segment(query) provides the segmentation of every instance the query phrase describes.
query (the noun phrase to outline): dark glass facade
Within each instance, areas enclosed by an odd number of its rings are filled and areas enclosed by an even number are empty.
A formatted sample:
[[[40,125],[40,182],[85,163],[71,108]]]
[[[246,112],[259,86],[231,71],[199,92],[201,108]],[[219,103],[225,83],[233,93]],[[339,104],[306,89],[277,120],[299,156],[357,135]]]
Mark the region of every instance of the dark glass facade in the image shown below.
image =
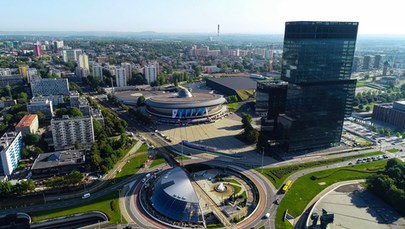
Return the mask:
[[[339,145],[343,126],[344,117],[351,114],[356,81],[350,79],[358,26],[358,22],[286,22],[281,79],[288,82],[288,86],[285,113],[278,118],[279,125],[278,136],[285,146],[288,152],[311,150],[325,148]]]

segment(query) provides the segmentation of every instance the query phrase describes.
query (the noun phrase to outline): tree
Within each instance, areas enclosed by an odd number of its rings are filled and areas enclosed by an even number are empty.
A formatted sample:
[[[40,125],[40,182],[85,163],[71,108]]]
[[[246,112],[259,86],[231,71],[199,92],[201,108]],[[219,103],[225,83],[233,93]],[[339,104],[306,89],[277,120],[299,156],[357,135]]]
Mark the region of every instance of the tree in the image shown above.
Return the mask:
[[[401,133],[400,132],[396,132],[396,137],[400,138],[401,137]]]
[[[66,175],[65,179],[66,179],[69,184],[74,185],[75,185],[81,182],[83,178],[83,175],[78,171],[72,171],[70,174]]]
[[[0,196],[8,196],[12,194],[12,185],[10,181],[1,182],[0,180]]]
[[[45,121],[46,117],[42,112],[38,112],[36,113],[38,116],[38,120],[41,124],[42,123]]]
[[[83,113],[81,112],[79,108],[72,108],[69,113],[71,113],[69,114],[73,117],[83,117]]]
[[[374,132],[378,133],[378,129],[377,126],[373,126],[373,132]]]
[[[29,133],[30,134],[26,134],[23,138],[23,142],[27,145],[33,145],[37,144],[40,140],[39,136],[35,134]]]
[[[363,110],[364,107],[363,104],[360,104],[359,107],[360,110]]]
[[[107,139],[107,136],[102,125],[101,124],[98,120],[94,119],[93,122],[94,135],[95,135],[98,141],[103,141]]]
[[[28,98],[27,93],[23,92],[21,92],[18,96],[17,100],[18,104],[26,104],[28,102]]]
[[[250,126],[251,126],[252,116],[248,114],[242,113],[242,123],[244,128],[246,128]]]
[[[141,106],[144,105],[145,99],[145,97],[144,96],[140,96],[139,98],[138,96],[137,105],[137,106]]]
[[[371,109],[370,106],[366,106],[365,108],[368,113]]]

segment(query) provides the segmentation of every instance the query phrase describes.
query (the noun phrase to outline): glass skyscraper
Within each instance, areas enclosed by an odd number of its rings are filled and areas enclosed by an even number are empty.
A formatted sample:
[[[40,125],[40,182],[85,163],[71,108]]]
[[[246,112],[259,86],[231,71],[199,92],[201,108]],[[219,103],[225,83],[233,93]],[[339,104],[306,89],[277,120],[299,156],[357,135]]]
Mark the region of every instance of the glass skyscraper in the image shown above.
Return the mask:
[[[281,79],[288,82],[288,86],[285,113],[279,116],[277,138],[286,148],[288,152],[312,150],[337,146],[340,142],[344,117],[351,114],[356,81],[350,79],[358,26],[358,22],[317,22],[301,21],[299,22],[286,22],[285,32]]]

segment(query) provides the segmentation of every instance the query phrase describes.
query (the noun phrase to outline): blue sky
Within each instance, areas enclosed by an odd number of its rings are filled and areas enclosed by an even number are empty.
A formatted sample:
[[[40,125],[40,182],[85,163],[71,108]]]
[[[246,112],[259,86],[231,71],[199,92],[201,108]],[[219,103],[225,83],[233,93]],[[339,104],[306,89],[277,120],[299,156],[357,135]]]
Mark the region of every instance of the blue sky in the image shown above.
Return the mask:
[[[359,34],[405,34],[405,15],[403,7],[404,3],[400,0],[386,0],[382,1],[370,0],[366,1],[352,0],[231,0],[107,0],[1,0],[0,31],[113,31],[134,32],[147,31],[185,33],[197,33],[212,34],[216,33],[217,24],[221,24],[221,33],[272,34],[283,34],[285,21],[304,20],[359,21]]]

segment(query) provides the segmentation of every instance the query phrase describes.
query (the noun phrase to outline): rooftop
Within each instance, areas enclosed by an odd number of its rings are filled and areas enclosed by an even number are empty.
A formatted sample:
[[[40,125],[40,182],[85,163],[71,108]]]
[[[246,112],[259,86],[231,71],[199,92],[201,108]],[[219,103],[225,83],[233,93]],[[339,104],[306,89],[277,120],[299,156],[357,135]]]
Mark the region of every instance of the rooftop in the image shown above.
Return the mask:
[[[162,187],[165,192],[170,196],[176,199],[181,200],[185,202],[198,203],[198,199],[190,181],[187,175],[183,169],[177,167],[170,170],[164,174],[162,176],[156,185]]]
[[[32,170],[39,169],[49,168],[68,165],[81,164],[85,162],[85,155],[84,151],[75,150],[72,150],[68,151],[60,151],[48,153],[39,154],[32,166]]]
[[[257,86],[257,82],[256,81],[246,77],[222,77],[220,78],[209,78],[205,80],[210,81],[211,81],[222,85],[229,88],[236,90],[244,89],[245,90],[255,90]]]
[[[29,115],[25,115],[19,122],[16,126],[15,128],[20,128],[27,127],[31,126],[32,122],[38,117],[36,114],[27,114]]]

